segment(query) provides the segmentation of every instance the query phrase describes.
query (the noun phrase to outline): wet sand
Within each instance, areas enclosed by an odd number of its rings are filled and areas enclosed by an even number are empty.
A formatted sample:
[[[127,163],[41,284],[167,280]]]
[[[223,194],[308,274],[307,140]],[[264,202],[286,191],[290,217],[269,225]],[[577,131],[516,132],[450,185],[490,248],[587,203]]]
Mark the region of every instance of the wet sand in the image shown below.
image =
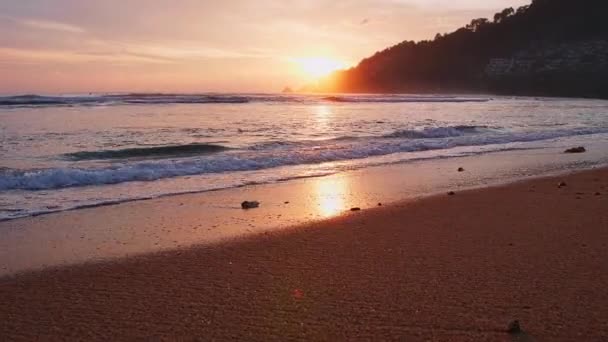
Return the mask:
[[[600,161],[608,165],[606,149],[598,145],[581,154],[564,154],[562,148],[502,152],[473,156],[381,166],[343,172],[331,176],[306,178],[270,184],[263,184],[216,191],[173,196],[70,211],[0,222],[0,276],[49,267],[124,257],[198,245],[210,244],[265,232],[279,231],[290,227],[339,216],[353,207],[370,208],[381,202],[385,205],[447,192],[494,185],[582,168],[588,168]],[[259,210],[240,210],[240,204],[244,199],[261,201]],[[464,173],[455,171],[462,166],[466,167]]]
[[[482,340],[497,341],[528,340],[599,341],[608,339],[608,172],[607,168],[563,176],[539,179],[493,188],[464,191],[364,210],[287,230],[265,232],[246,238],[174,251],[7,276],[0,279],[0,340],[126,340],[130,339],[273,340]],[[519,319],[525,333],[510,335],[505,331],[510,320]],[[557,187],[561,180],[568,185]]]

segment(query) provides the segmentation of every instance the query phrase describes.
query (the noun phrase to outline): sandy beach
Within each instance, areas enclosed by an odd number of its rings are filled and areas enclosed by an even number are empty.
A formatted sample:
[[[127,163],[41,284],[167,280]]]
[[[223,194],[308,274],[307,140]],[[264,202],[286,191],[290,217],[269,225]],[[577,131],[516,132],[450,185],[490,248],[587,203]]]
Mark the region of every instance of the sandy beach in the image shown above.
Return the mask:
[[[0,341],[608,341],[608,25],[606,0],[326,1],[122,1],[119,6],[110,0],[0,1],[0,68],[2,75],[0,85]]]
[[[608,263],[608,169],[598,169],[564,176],[546,177],[503,186],[445,194],[363,210],[285,230],[265,232],[236,240],[146,255],[4,276],[0,281],[0,339],[5,340],[128,340],[132,339],[267,340],[527,340],[598,341],[608,339]],[[510,321],[519,319],[523,332],[517,335],[505,332]],[[111,211],[113,207],[91,209]]]

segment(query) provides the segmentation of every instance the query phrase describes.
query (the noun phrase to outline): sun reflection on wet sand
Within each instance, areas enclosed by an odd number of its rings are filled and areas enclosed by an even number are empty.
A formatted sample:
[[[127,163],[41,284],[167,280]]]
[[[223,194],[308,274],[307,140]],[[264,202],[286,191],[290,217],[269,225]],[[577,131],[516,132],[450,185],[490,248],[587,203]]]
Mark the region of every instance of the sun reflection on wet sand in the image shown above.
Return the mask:
[[[313,191],[315,197],[318,204],[318,215],[324,218],[335,216],[346,210],[346,194],[349,189],[349,182],[347,177],[338,176],[340,177],[318,178],[316,179],[313,186],[314,190]]]

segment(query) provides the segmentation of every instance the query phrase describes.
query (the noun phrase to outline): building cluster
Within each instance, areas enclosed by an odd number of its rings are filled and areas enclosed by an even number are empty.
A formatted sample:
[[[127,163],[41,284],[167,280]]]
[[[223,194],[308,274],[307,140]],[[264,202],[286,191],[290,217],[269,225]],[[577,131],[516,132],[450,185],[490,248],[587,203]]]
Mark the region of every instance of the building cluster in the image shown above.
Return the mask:
[[[557,44],[539,44],[531,48],[519,51],[512,56],[505,58],[491,58],[484,71],[486,77],[495,79],[498,78],[524,76],[534,74],[567,73],[592,71],[590,72],[608,71],[608,41],[604,40],[594,40],[582,42]]]

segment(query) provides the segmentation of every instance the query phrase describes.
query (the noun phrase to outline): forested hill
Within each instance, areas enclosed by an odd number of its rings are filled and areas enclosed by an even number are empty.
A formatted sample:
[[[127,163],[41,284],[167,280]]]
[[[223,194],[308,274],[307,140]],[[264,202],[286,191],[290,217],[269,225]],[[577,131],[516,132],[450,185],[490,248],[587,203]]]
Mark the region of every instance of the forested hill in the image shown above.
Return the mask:
[[[335,73],[320,82],[315,90],[325,92],[487,92],[506,94],[597,97],[608,98],[608,0],[534,0],[531,4],[516,9],[508,8],[488,19],[475,19],[469,24],[449,34],[437,34],[433,41],[404,41],[361,61],[356,67]]]

